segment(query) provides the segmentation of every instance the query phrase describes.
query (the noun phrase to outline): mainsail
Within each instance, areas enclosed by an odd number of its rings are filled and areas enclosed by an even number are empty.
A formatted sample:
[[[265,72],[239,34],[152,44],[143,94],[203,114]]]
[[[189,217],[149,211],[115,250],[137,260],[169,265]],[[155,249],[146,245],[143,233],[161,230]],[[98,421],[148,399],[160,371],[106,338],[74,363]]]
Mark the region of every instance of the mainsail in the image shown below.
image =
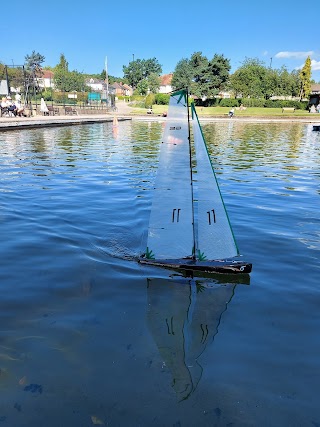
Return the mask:
[[[193,218],[192,185],[190,161],[188,110],[186,92],[184,90],[173,93],[170,98],[169,110],[160,151],[159,163],[155,185],[148,232],[146,258],[171,259],[184,258],[192,255],[194,246]]]
[[[196,155],[197,173],[193,175],[195,180],[194,185],[195,192],[197,224],[196,255],[197,259],[204,260],[209,260],[229,258],[239,255],[239,254],[225,207],[210,158],[208,153],[206,144],[194,105],[191,105],[194,140],[194,147]]]

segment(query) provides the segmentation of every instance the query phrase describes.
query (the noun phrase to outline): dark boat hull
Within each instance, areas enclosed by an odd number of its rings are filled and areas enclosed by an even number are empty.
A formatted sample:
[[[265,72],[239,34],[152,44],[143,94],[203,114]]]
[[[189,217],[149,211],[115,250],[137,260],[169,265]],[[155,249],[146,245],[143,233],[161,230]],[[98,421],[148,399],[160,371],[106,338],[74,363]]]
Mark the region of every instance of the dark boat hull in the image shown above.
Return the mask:
[[[235,260],[219,260],[201,261],[190,259],[182,259],[170,260],[154,259],[140,258],[139,261],[142,265],[143,264],[161,267],[169,269],[190,271],[199,272],[229,274],[247,274],[251,272],[252,268],[252,264]]]

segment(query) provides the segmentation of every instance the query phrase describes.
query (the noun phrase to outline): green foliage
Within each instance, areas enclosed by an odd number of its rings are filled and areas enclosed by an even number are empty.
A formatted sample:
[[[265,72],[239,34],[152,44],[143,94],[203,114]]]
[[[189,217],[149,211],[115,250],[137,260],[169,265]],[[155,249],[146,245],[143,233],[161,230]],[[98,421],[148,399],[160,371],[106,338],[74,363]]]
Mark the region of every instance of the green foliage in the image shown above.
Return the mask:
[[[261,99],[249,98],[242,98],[242,105],[245,107],[264,107],[265,105],[265,100],[260,98]]]
[[[192,79],[193,76],[192,69],[190,62],[187,58],[184,58],[179,61],[176,66],[173,75],[171,84],[174,89],[189,88],[191,87]]]
[[[45,90],[41,93],[40,98],[42,97],[45,101],[52,101],[53,99],[53,91],[51,90]]]
[[[249,97],[254,98],[265,98],[266,92],[266,87],[269,83],[266,76],[267,70],[263,62],[255,58],[246,58],[240,68],[236,70],[234,74],[230,77],[231,82],[231,86],[236,96],[241,95],[245,98]]]
[[[124,76],[132,87],[136,88],[141,81],[148,78],[151,74],[155,73],[156,75],[160,75],[162,71],[161,66],[156,58],[144,60],[138,59],[130,62],[127,66],[123,66],[123,70]]]
[[[201,52],[194,52],[189,60],[187,59],[182,59],[177,65],[173,74],[172,85],[175,89],[188,88],[192,94],[204,100],[206,98],[210,98],[217,94],[226,87],[229,79],[230,61],[222,55],[215,54],[210,62]]]
[[[239,101],[238,99],[230,98],[223,98],[225,99],[220,99],[219,106],[224,107],[238,107],[239,105]]]
[[[159,76],[155,73],[151,73],[147,78],[148,86],[149,91],[154,94],[156,94],[159,90],[160,84],[160,80]]]
[[[299,76],[301,80],[301,84],[300,99],[309,97],[309,96],[311,92],[311,60],[309,56],[308,56],[303,67],[300,72]]]
[[[137,93],[134,93],[131,97],[131,102],[144,102],[145,97]]]
[[[160,105],[168,105],[169,103],[170,95],[168,94],[157,93],[155,96],[155,104]]]
[[[307,110],[308,105],[308,101],[285,100],[266,100],[264,106],[267,108],[281,108],[288,107],[303,110]]]
[[[41,71],[41,67],[43,62],[45,61],[45,57],[39,53],[37,53],[33,50],[31,54],[32,55],[26,55],[25,58],[25,65],[27,70],[30,70],[36,73]]]
[[[53,91],[53,101],[58,104],[66,104],[79,103],[83,103],[87,102],[88,96],[88,92],[85,92],[77,93],[77,98],[76,100],[70,99],[68,97],[68,93],[64,92],[61,92]]]
[[[54,67],[54,71],[62,70],[66,72],[70,71],[69,70],[68,67],[69,65],[64,54],[62,52],[60,55],[60,62]]]
[[[148,83],[147,79],[144,79],[138,82],[135,92],[138,94],[142,95],[146,95],[148,91]]]
[[[55,88],[63,92],[70,92],[75,91],[79,92],[88,90],[88,89],[85,83],[85,75],[75,70],[69,72],[69,67],[68,63],[64,54],[60,54],[60,61],[54,68],[54,82]]]
[[[254,58],[246,58],[242,65],[230,78],[230,86],[236,97],[237,96],[242,96],[245,98],[263,98],[267,100],[273,96],[298,96],[300,85],[300,79],[296,71],[289,73],[285,67],[278,69],[274,69],[265,66],[265,64],[259,60]]]
[[[208,98],[204,100],[197,98],[198,99],[194,99],[194,102],[195,106],[211,107],[216,106],[219,104],[220,100],[219,98]]]
[[[152,107],[155,102],[155,95],[151,93],[149,94],[148,94],[145,100],[145,108],[152,108]]]
[[[7,72],[10,86],[15,88],[19,88],[20,86],[21,90],[23,90],[24,82],[24,75],[23,68],[21,67],[11,67],[7,66]],[[4,65],[0,63],[0,79],[6,80],[6,69]]]
[[[54,71],[54,87],[62,92],[68,92],[75,91],[79,92],[88,90],[88,89],[85,83],[85,75],[75,70],[70,72],[68,69],[68,63],[63,53],[60,56],[60,62],[55,66]]]

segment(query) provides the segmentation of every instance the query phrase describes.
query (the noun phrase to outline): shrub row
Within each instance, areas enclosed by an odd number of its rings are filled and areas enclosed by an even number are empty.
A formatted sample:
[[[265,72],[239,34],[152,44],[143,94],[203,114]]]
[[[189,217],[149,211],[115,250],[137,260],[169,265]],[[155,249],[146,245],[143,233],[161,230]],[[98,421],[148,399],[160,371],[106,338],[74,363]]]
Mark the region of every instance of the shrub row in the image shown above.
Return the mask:
[[[204,101],[197,99],[194,101],[196,106],[208,106],[212,107],[216,106],[225,107],[239,107],[241,104],[246,107],[274,108],[293,107],[297,109],[306,110],[308,107],[308,101],[283,100],[270,100],[247,98],[242,99],[238,98],[225,98],[223,99],[215,98],[213,99],[208,99]]]

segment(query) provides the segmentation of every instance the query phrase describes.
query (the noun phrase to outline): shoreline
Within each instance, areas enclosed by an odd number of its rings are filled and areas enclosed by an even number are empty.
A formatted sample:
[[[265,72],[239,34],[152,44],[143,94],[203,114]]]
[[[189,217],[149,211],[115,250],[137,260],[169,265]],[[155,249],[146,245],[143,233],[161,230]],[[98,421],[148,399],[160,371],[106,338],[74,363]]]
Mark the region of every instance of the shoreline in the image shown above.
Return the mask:
[[[126,121],[130,120],[135,121],[159,121],[164,122],[168,119],[162,116],[138,115],[122,114],[118,112],[113,114],[94,115],[62,116],[46,116],[22,117],[0,117],[0,132],[2,131],[28,129],[34,128],[67,126],[97,123],[112,122],[114,117],[117,117],[118,121]],[[320,125],[320,117],[266,117],[243,116],[230,118],[226,117],[203,117],[199,116],[199,121],[204,123],[215,122],[230,122],[275,123],[302,123]]]

